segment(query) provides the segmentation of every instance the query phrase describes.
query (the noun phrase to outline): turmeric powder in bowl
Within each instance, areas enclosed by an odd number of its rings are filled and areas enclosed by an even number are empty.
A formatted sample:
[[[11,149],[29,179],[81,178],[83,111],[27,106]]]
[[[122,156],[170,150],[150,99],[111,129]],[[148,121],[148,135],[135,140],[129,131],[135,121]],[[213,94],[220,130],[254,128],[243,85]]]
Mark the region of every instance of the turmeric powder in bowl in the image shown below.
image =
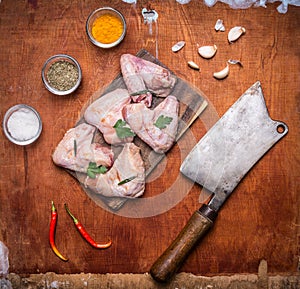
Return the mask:
[[[121,37],[123,30],[123,24],[121,20],[117,17],[113,15],[109,14],[104,14],[95,20],[92,26],[92,34],[95,39],[99,42],[103,43],[108,44],[112,43],[116,41]]]
[[[86,25],[86,30],[89,38],[92,43],[99,47],[105,48],[109,48],[113,47],[117,45],[122,41],[125,36],[126,30],[126,23],[124,18],[122,14],[118,11],[112,8],[108,7],[104,7],[96,10],[92,12],[88,18]]]

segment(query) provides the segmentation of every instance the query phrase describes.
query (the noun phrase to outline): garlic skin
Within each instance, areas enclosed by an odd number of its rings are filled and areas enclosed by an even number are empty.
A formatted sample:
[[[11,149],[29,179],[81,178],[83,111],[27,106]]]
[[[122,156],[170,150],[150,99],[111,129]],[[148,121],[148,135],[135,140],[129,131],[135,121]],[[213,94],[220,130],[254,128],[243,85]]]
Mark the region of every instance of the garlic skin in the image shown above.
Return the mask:
[[[245,33],[246,33],[246,29],[244,27],[240,26],[236,26],[236,27],[231,28],[228,34],[228,41],[231,43],[235,41],[239,38]]]
[[[207,59],[211,58],[216,54],[217,50],[217,46],[215,45],[211,46],[203,46],[198,48],[198,52],[202,57]]]
[[[185,45],[186,44],[185,41],[181,41],[177,42],[174,46],[173,44],[172,49],[173,52],[177,52],[182,49]]]
[[[196,63],[192,61],[188,61],[188,66],[196,70],[200,70],[200,68]]]
[[[223,23],[223,20],[219,19],[216,21],[215,27],[214,27],[216,31],[220,31],[223,32],[225,31],[225,27]]]
[[[227,63],[227,66],[225,68],[218,72],[216,72],[212,75],[217,79],[223,79],[229,75],[229,66]]]
[[[230,64],[236,65],[237,64],[241,67],[243,67],[243,63],[242,65],[241,61],[233,59],[229,59],[227,62]]]

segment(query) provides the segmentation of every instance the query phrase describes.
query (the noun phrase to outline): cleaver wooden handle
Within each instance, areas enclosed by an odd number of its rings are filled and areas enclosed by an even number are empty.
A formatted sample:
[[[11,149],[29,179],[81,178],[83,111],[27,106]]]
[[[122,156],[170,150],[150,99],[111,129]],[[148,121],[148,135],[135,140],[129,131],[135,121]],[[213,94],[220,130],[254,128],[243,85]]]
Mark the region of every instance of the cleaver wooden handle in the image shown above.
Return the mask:
[[[195,211],[185,226],[176,238],[160,257],[156,261],[152,266],[150,270],[150,273],[153,279],[159,282],[165,282],[169,281],[176,272],[181,266],[184,261],[200,239],[201,239],[212,226],[214,221],[217,216],[217,212],[213,210],[204,204],[199,210]]]

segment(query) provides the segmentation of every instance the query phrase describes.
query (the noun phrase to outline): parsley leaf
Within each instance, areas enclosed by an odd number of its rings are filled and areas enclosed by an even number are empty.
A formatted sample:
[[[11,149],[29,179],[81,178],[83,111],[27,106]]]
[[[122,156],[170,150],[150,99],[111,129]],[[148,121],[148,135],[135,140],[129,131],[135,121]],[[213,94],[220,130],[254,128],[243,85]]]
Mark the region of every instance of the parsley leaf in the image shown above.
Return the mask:
[[[173,118],[171,117],[166,116],[162,115],[160,115],[154,124],[154,125],[160,129],[163,129],[172,122]]]
[[[129,137],[134,137],[135,135],[135,133],[130,129],[131,128],[127,126],[126,127],[127,123],[121,119],[120,119],[115,123],[116,124],[112,127],[115,128],[117,136],[121,139]]]
[[[91,178],[96,178],[96,174],[103,174],[107,172],[107,168],[106,167],[101,165],[101,166],[98,167],[96,163],[94,162],[90,162],[87,170],[87,175]]]

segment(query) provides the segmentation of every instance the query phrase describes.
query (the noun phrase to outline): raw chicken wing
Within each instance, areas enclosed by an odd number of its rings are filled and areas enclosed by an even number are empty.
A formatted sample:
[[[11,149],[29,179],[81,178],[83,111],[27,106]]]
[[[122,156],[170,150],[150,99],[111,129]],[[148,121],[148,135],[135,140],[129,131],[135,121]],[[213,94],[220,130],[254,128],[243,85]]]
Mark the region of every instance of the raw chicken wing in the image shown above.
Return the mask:
[[[160,97],[165,97],[169,95],[174,86],[176,82],[176,77],[170,73],[170,71],[158,65],[151,62],[135,56],[130,54],[123,54],[120,61],[122,74],[126,85],[130,95],[131,95],[134,102],[144,102],[147,107],[150,107],[152,102],[152,93]]]
[[[145,142],[154,149],[155,152],[159,153],[163,153],[170,149],[175,140],[178,124],[178,117],[179,103],[175,96],[170,95],[153,110],[151,110],[142,103],[138,103],[126,105],[123,110],[123,115],[126,121],[130,126],[133,131]],[[156,126],[158,119],[169,119],[169,123],[165,124],[163,128],[160,128]]]
[[[71,170],[82,172],[86,172],[90,162],[95,162],[98,166],[102,165],[106,167],[111,167],[113,162],[113,152],[108,148],[101,145],[97,143],[92,143],[93,135],[96,128],[88,124],[83,123],[67,131],[63,138],[58,145],[55,150],[52,156],[53,160],[56,165],[61,166],[67,168]]]
[[[101,131],[106,142],[110,144],[118,145],[124,143],[133,141],[133,137],[120,138],[117,136],[115,128],[113,127],[119,119],[123,120],[122,112],[122,108],[127,104],[131,103],[131,98],[126,89],[117,89],[102,96],[93,102],[86,110],[84,114],[84,117],[87,122],[97,127]]]
[[[123,149],[111,168],[107,173],[103,174],[99,174],[95,179],[87,178],[85,185],[87,186],[95,192],[107,197],[120,197],[135,198],[140,196],[143,194],[145,187],[145,170],[143,161],[140,154],[140,148],[133,143],[128,143],[124,145]]]

